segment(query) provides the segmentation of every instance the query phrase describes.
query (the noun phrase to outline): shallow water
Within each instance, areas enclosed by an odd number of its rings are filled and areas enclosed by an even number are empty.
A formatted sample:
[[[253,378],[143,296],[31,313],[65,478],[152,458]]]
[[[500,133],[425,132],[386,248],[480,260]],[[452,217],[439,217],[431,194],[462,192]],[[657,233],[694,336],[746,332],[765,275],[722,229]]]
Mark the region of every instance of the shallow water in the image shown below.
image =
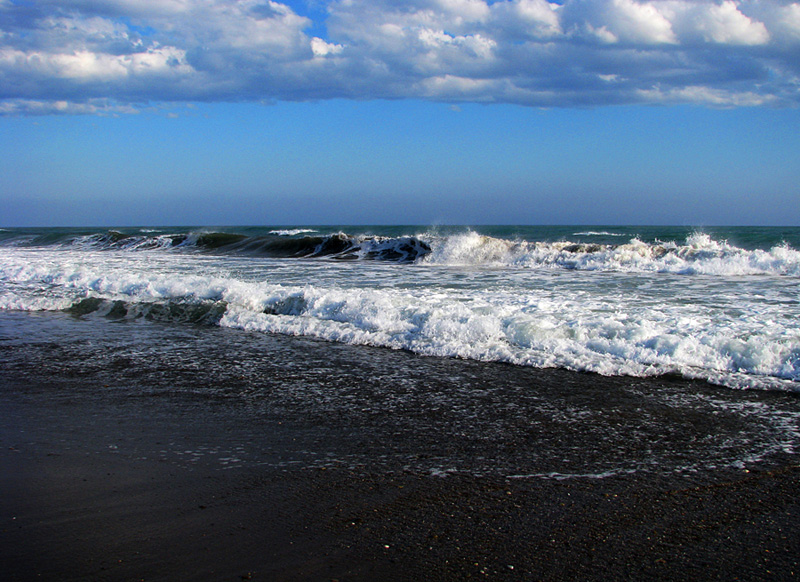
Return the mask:
[[[800,439],[800,400],[792,393],[722,389],[703,382],[673,378],[635,379],[436,357],[422,357],[406,352],[184,323],[78,317],[61,313],[0,313],[0,359],[6,428],[18,427],[17,441],[8,443],[47,450],[48,441],[82,453],[156,459],[184,466],[202,463],[224,470],[239,467],[307,468],[336,467],[368,472],[411,472],[435,475],[460,474],[521,478],[603,477],[636,473],[692,476],[710,468],[741,470],[794,456]],[[182,431],[194,430],[188,450],[186,434],[165,429],[158,442],[117,439],[117,434],[136,435],[138,424],[159,420],[167,428],[173,415],[181,416]],[[100,450],[84,451],[86,423],[108,435]],[[86,401],[93,403],[91,418],[76,417],[75,409],[86,415]],[[31,420],[32,410],[41,410],[48,418]]]

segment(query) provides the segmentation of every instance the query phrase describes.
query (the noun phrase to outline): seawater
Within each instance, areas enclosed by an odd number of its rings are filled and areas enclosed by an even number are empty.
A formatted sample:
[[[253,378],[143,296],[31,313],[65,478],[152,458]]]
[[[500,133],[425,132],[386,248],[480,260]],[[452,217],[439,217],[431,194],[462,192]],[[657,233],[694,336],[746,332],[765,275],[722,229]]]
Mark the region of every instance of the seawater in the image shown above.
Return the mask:
[[[173,324],[195,323],[263,333],[314,337],[331,341],[405,350],[419,354],[636,377],[674,375],[728,387],[792,391],[800,388],[800,228],[720,228],[573,226],[547,227],[414,227],[293,226],[289,227],[75,229],[5,229],[0,232],[0,309],[7,311],[57,311],[92,320],[151,319]]]

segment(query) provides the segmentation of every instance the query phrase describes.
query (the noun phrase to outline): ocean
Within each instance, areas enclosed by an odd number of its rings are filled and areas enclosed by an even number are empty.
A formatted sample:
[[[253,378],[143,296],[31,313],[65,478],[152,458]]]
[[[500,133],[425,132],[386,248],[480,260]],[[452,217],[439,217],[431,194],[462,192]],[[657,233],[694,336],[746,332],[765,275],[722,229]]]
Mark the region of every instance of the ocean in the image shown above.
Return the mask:
[[[232,399],[282,422],[293,418],[303,436],[284,453],[246,451],[233,442],[190,453],[169,447],[149,452],[180,463],[210,455],[223,467],[239,463],[380,465],[445,474],[451,470],[514,476],[600,476],[646,470],[689,471],[712,466],[742,467],[774,454],[793,455],[800,438],[800,228],[790,227],[448,226],[204,227],[200,228],[12,228],[0,230],[0,345],[6,382],[39,386],[58,381],[58,395],[110,392],[157,401],[179,392],[199,399]],[[418,439],[398,451],[392,439]]]

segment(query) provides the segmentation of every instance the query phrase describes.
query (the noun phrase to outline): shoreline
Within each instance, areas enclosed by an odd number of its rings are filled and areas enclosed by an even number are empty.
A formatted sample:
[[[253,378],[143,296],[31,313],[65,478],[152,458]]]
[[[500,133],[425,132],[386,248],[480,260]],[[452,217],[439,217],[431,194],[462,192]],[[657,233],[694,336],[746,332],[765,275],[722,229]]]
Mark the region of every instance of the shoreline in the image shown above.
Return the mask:
[[[0,319],[2,357],[0,448],[0,558],[7,580],[454,580],[491,578],[499,580],[718,579],[791,579],[800,575],[798,519],[800,515],[800,466],[789,441],[800,404],[796,395],[737,392],[685,380],[617,378],[416,356],[401,352],[193,326],[95,322],[65,316],[6,315]],[[620,469],[606,478],[509,478],[519,474],[599,470],[605,466]]]
[[[684,576],[699,580],[791,579],[799,574],[798,535],[800,467],[795,461],[767,469],[709,471],[687,484],[683,479],[644,474],[596,479],[509,479],[463,475],[434,476],[415,473],[376,473],[338,469],[219,468],[202,462],[185,467],[153,459],[133,459],[110,452],[90,454],[50,447],[40,450],[4,446],[0,456],[2,490],[0,539],[6,580],[461,580],[469,577],[508,580],[640,579],[669,580]],[[158,439],[163,427],[148,425],[135,436]]]

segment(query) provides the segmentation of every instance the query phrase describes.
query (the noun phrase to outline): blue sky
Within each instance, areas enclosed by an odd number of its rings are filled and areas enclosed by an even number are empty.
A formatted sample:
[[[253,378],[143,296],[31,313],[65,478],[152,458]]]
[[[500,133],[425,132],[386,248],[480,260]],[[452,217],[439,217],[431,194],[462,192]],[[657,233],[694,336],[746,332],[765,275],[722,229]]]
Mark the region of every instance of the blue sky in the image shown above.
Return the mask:
[[[532,224],[800,224],[800,3],[784,1],[610,0],[503,0],[323,1],[282,3],[253,0],[81,0],[26,2],[0,1],[0,225],[36,225],[413,224],[527,223]]]

